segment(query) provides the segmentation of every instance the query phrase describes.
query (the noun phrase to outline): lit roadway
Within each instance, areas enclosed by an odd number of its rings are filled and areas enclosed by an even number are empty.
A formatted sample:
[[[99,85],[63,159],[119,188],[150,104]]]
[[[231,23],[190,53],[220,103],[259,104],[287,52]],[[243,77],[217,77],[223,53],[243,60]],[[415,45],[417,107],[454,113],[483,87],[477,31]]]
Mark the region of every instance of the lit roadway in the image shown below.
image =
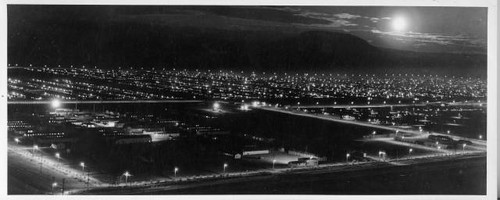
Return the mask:
[[[206,101],[200,100],[99,100],[88,100],[68,101],[60,100],[61,105],[62,104],[99,104],[103,103],[104,104],[118,104],[139,103],[199,103],[204,102]],[[8,104],[24,104],[22,105],[31,104],[47,104],[51,105],[52,101],[47,100],[45,101],[8,101]]]
[[[294,106],[290,106],[290,108],[294,109],[299,108],[372,108],[393,107],[419,107],[431,105],[439,105],[442,103],[453,106],[485,106],[486,104],[487,103],[473,102],[454,102],[456,103],[450,102],[429,102],[429,103],[407,104],[372,104],[374,105],[369,104],[359,105],[361,104],[341,105],[336,105],[338,104],[330,105],[303,105],[305,106],[298,105]]]
[[[330,121],[341,123],[354,125],[359,126],[363,126],[378,129],[382,129],[392,131],[396,131],[409,133],[418,135],[425,134],[425,133],[415,130],[411,130],[394,127],[385,126],[381,125],[374,124],[353,120],[346,120],[334,118],[328,115],[318,115],[306,113],[299,111],[292,111],[284,110],[279,108],[269,107],[258,106],[254,108],[270,111],[277,112],[294,115],[313,118]],[[486,140],[481,140],[470,138],[465,138],[470,141],[471,141],[475,144],[481,146],[486,146]],[[443,135],[448,136],[456,140],[465,139],[462,137],[434,132],[427,132],[430,134]]]
[[[90,171],[90,177],[87,168],[85,173],[77,167],[77,169],[69,167],[64,158],[58,160],[54,155],[50,155],[40,150],[34,150],[35,154],[33,156],[33,148],[19,145],[13,142],[9,141],[8,148],[8,159],[9,187],[13,187],[13,191],[21,191],[38,194],[51,194],[53,190],[54,194],[61,195],[62,183],[62,179],[65,178],[64,190],[65,188],[65,194],[70,194],[74,192],[86,189],[88,180],[88,187],[100,187],[108,185],[92,177]],[[57,184],[52,191],[52,184],[57,181]]]
[[[198,176],[194,177],[181,177],[155,182],[153,183],[148,181],[140,182],[132,182],[128,184],[122,184],[114,186],[95,188],[89,191],[82,191],[76,194],[93,194],[91,195],[108,194],[120,195],[129,194],[152,194],[191,188],[223,184],[237,184],[242,181],[255,180],[267,181],[271,177],[282,174],[320,174],[351,171],[361,170],[378,169],[393,165],[407,165],[421,163],[427,163],[450,160],[465,159],[485,156],[484,152],[466,151],[465,152],[449,153],[438,153],[415,156],[407,156],[397,159],[384,159],[370,155],[366,156],[372,161],[350,162],[340,162],[328,164],[324,164],[314,167],[303,167],[285,168],[265,169],[247,172],[236,172]]]

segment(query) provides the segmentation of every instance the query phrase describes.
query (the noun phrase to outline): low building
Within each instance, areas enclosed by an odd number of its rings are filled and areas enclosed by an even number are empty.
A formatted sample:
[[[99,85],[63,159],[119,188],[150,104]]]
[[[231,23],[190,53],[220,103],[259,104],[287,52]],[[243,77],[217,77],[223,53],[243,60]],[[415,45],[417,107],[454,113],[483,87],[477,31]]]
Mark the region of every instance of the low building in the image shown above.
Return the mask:
[[[319,165],[319,161],[318,158],[317,158],[311,157],[313,158],[300,158],[296,161],[292,161],[287,164],[291,167],[306,167],[306,166],[310,167],[317,166]]]
[[[268,154],[271,152],[267,149],[263,149],[259,150],[244,150],[241,155],[244,156],[259,155]]]
[[[160,133],[150,133],[146,135],[149,135],[151,138],[152,142],[159,142],[163,141],[172,140],[179,137],[180,135],[180,133],[170,133],[162,132]]]
[[[143,143],[148,143],[152,142],[151,137],[148,135],[128,135],[124,136],[116,137],[115,144],[126,144]]]

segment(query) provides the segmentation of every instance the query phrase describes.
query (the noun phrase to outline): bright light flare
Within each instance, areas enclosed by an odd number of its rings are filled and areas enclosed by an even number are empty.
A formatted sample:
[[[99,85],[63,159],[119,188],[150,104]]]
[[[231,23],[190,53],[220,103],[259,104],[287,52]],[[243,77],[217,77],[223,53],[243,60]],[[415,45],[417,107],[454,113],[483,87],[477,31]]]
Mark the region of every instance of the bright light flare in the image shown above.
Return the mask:
[[[125,171],[123,175],[127,177],[132,176],[127,170],[126,173]]]
[[[57,108],[60,107],[61,103],[60,100],[56,99],[55,99],[53,100],[52,100],[51,104],[53,108]]]
[[[392,21],[392,28],[396,31],[402,31],[406,30],[407,26],[407,22],[405,18],[401,17],[395,17]]]
[[[220,109],[220,104],[217,102],[216,101],[213,105],[213,109],[217,111],[218,110]]]

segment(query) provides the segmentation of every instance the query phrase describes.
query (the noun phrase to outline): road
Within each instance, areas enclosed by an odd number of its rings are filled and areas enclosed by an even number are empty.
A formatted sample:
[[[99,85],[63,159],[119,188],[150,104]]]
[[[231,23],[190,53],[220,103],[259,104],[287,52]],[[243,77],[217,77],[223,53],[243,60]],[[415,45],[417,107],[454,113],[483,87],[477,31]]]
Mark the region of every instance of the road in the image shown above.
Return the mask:
[[[314,179],[323,179],[320,177],[331,176],[338,177],[348,174],[348,178],[378,175],[394,171],[391,166],[401,167],[431,163],[441,163],[445,165],[449,161],[454,162],[458,160],[479,159],[484,159],[486,154],[478,153],[471,153],[469,154],[437,154],[394,160],[373,161],[352,163],[338,163],[323,165],[320,167],[305,167],[292,169],[288,168],[260,170],[267,173],[259,173],[247,176],[245,173],[228,173],[222,178],[219,173],[219,179],[202,179],[190,181],[177,182],[173,181],[154,184],[135,184],[126,186],[103,188],[87,191],[83,191],[79,194],[110,194],[119,195],[142,194],[175,194],[181,191],[190,191],[185,194],[191,194],[199,192],[198,188],[229,187],[247,183],[250,181],[254,183],[252,187],[279,180],[280,181],[286,179],[285,177],[292,178],[296,181],[302,182]],[[201,189],[202,193],[212,194],[216,193],[225,194],[232,194],[235,192],[230,189],[224,189],[217,192],[214,190],[205,190]],[[266,187],[267,189],[285,186],[280,184],[281,186],[277,185]],[[335,182],[328,181],[330,185]],[[377,173],[373,173],[375,169]],[[303,187],[300,191],[304,190]]]
[[[323,115],[316,115],[307,113],[299,112],[295,112],[272,107],[261,107],[263,106],[254,108],[269,111],[276,112],[293,115],[313,118],[341,123],[367,127],[392,131],[396,131],[404,133],[410,133],[416,135],[429,134],[442,135],[450,137],[456,140],[464,139],[468,140],[472,142],[477,146],[486,149],[486,141],[477,139],[469,138],[465,138],[457,136],[435,132],[426,132],[426,133],[415,130],[401,129],[403,128],[385,126],[381,125],[373,124],[368,123],[354,120],[347,120],[332,118],[331,116]]]
[[[438,105],[442,103],[453,106],[486,106],[486,103],[474,102],[454,102],[456,103],[450,102],[429,102],[429,103],[407,104],[375,104],[369,105],[371,104],[367,104],[359,105],[361,104],[343,105],[339,105],[335,104],[331,105],[309,105],[297,106],[293,106],[289,107],[292,109],[301,108],[335,108],[333,109],[340,108],[373,108],[394,107],[419,107],[431,105]]]
[[[52,155],[48,155],[40,151],[35,151],[34,156],[32,149],[17,145],[14,143],[8,143],[8,179],[9,183],[8,194],[51,194],[53,190],[55,194],[61,194],[63,178],[65,181],[64,188],[65,194],[87,189],[87,180],[89,187],[98,187],[107,186],[107,185],[80,170],[72,168],[63,162],[57,161]],[[57,182],[57,187],[56,185],[52,191],[52,183]]]
[[[206,101],[200,100],[109,100],[95,101],[91,100],[87,101],[62,101],[61,99],[60,103],[63,104],[123,104],[144,103],[201,103]],[[8,101],[8,104],[12,104],[14,105],[19,104],[23,105],[38,104],[50,104],[53,102],[51,101]]]

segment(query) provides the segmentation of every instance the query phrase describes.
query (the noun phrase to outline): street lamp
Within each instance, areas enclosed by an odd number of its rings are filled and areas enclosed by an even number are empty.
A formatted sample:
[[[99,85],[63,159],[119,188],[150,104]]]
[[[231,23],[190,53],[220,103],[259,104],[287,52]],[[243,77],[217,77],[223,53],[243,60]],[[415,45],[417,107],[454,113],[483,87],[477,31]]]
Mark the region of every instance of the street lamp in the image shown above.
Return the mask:
[[[409,150],[409,155],[411,158],[411,154],[413,150],[411,147]]]
[[[51,186],[53,187],[51,187],[52,193],[53,195],[54,193],[54,189],[57,185],[57,182],[53,182]]]
[[[126,180],[126,185],[128,181],[128,177],[131,176],[133,176],[127,171],[122,175],[124,175]]]
[[[174,177],[176,177],[176,175],[179,169],[177,168],[179,167],[175,167],[174,170]]]
[[[31,152],[33,152],[32,156],[36,155],[35,154],[35,150],[38,150],[39,149],[38,145],[33,145],[33,151]]]
[[[55,156],[58,160],[59,163],[60,161],[60,153],[57,152],[56,154],[55,152]]]
[[[85,163],[83,162],[81,162],[80,165],[82,167],[82,171],[85,172],[85,169],[84,171],[85,167]]]
[[[224,174],[227,166],[228,166],[227,163],[224,163],[223,168],[223,172]]]
[[[379,151],[379,157],[381,157],[381,159],[385,160],[385,154],[387,154],[383,151]]]
[[[15,138],[14,140],[18,145],[20,141],[19,138]]]
[[[272,167],[273,166],[272,168],[274,169],[275,168],[275,164],[276,160],[274,158],[273,163]]]
[[[350,154],[348,152],[346,155],[346,161],[347,163],[350,156]]]

